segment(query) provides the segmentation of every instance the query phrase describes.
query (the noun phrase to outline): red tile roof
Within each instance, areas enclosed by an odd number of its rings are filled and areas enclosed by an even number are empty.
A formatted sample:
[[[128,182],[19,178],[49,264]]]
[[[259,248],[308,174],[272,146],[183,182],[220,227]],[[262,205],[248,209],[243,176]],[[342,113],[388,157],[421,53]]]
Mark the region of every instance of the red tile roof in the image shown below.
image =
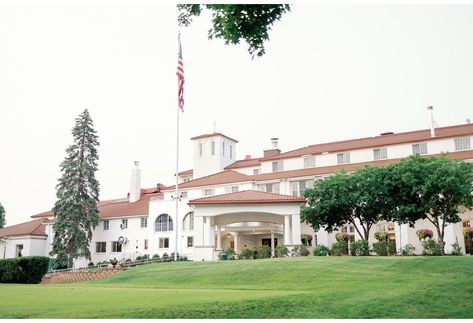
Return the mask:
[[[186,176],[193,175],[193,169],[189,169],[191,170],[182,171],[177,174],[180,176]]]
[[[251,159],[245,159],[236,161],[228,166],[223,169],[233,169],[245,167],[260,166],[261,164],[259,161],[260,158],[255,158]]]
[[[228,183],[239,182],[251,181],[253,179],[249,176],[232,170],[224,170],[224,171],[214,174],[203,177],[187,182],[179,184],[180,189],[195,187],[199,187],[211,185],[215,185]],[[170,190],[175,189],[175,186],[171,186],[166,188],[166,190]]]
[[[12,236],[34,235],[37,236],[47,236],[45,232],[45,226],[43,223],[46,221],[43,219],[38,219],[31,221],[14,225],[0,229],[0,238]]]
[[[109,218],[129,216],[144,215],[149,215],[149,202],[151,198],[158,197],[158,198],[163,196],[163,193],[160,192],[156,193],[146,193],[146,191],[153,191],[153,189],[141,189],[145,192],[137,202],[130,203],[127,198],[99,201],[98,204],[99,214],[100,218]],[[32,218],[53,218],[54,214],[51,210],[46,212],[40,213],[32,216]]]
[[[238,192],[214,196],[196,199],[192,200],[187,203],[190,205],[223,204],[257,204],[280,203],[305,203],[305,198],[301,197],[297,197],[272,193],[265,192],[252,190],[247,190]]]
[[[436,137],[432,139],[429,129],[407,132],[382,135],[373,137],[360,138],[356,139],[312,145],[307,147],[301,148],[280,154],[276,156],[272,156],[260,159],[260,161],[272,160],[296,157],[307,155],[311,155],[320,154],[326,152],[334,152],[384,146],[398,144],[414,142],[419,142],[429,140],[434,140],[473,134],[473,124],[465,124],[459,125],[435,128]]]
[[[221,133],[216,132],[209,134],[205,134],[190,138],[192,139],[190,140],[201,139],[208,138],[216,136],[221,136],[233,141],[237,143],[238,141],[227,136]]]

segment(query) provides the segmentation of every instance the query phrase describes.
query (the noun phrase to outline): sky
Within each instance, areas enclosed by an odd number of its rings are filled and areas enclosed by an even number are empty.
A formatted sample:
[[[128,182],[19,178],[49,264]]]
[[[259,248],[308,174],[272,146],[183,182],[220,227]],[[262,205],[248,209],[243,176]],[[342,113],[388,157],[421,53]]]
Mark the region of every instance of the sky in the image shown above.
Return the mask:
[[[420,4],[414,5],[389,4],[298,3],[272,27],[265,57],[252,59],[245,44],[227,46],[220,39],[208,40],[209,13],[196,18],[190,27],[180,27],[185,71],[185,111],[180,117],[180,171],[192,168],[192,136],[213,132],[214,120],[217,131],[238,140],[237,158],[258,157],[271,146],[270,138],[278,136],[280,150],[286,151],[317,143],[378,135],[386,131],[400,132],[429,128],[429,116],[426,107],[432,104],[437,125],[444,126],[464,123],[467,118],[473,119],[473,5]],[[65,150],[72,142],[71,130],[76,117],[85,109],[89,110],[99,137],[99,170],[96,175],[101,185],[100,199],[124,198],[129,190],[132,161],[139,160],[142,171],[142,187],[152,187],[159,183],[174,184],[176,141],[177,78],[177,11],[175,5],[137,1],[97,2],[0,2],[0,202],[5,208],[7,225],[28,221],[30,216],[51,209],[56,201],[55,189],[60,173],[59,165],[65,157]]]

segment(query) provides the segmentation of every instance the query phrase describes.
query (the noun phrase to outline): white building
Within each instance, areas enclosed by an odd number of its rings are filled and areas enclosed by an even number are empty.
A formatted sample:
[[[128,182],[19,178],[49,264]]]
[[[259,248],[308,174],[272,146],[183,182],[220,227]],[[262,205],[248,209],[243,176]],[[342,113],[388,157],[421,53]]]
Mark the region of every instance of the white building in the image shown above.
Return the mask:
[[[94,231],[91,245],[92,261],[96,262],[111,259],[133,259],[142,254],[171,254],[175,249],[175,233],[177,221],[177,251],[193,260],[215,260],[220,251],[232,246],[238,254],[243,248],[253,248],[263,245],[275,247],[279,244],[290,246],[300,245],[304,241],[310,246],[318,244],[329,246],[335,242],[335,234],[324,231],[314,232],[310,226],[300,222],[299,209],[304,202],[303,193],[306,188],[313,186],[314,180],[322,179],[343,168],[350,171],[366,165],[383,165],[396,162],[410,155],[437,156],[445,151],[452,158],[473,162],[471,143],[473,133],[473,123],[400,133],[385,132],[378,136],[312,145],[282,153],[277,146],[277,138],[272,138],[272,146],[258,158],[247,156],[241,160],[236,160],[236,140],[220,133],[213,133],[190,138],[193,142],[193,169],[179,173],[179,211],[176,219],[175,198],[175,187],[159,184],[153,189],[140,189],[140,170],[137,161],[132,172],[130,192],[127,198],[99,202],[100,222]],[[0,250],[4,249],[0,257],[14,257],[21,245],[23,255],[36,254],[47,255],[51,249],[53,212],[46,212],[32,216],[33,221],[0,230]],[[380,223],[372,229],[370,242],[375,242],[374,233],[381,230],[388,232],[390,242],[396,245],[397,250],[408,244],[415,245],[417,254],[423,250],[415,232],[418,228],[435,230],[428,221],[419,221],[414,228],[394,223]],[[447,225],[445,236],[447,253],[451,248],[451,244],[457,241],[465,253],[472,253],[472,242],[463,237],[461,228],[472,225],[473,212],[462,213],[462,222]],[[353,227],[347,226],[339,230],[350,233],[352,241],[360,239]],[[30,229],[37,224],[41,224],[42,234],[35,237]],[[126,243],[122,245],[117,241],[120,236],[126,238]],[[18,226],[25,228],[19,236]]]

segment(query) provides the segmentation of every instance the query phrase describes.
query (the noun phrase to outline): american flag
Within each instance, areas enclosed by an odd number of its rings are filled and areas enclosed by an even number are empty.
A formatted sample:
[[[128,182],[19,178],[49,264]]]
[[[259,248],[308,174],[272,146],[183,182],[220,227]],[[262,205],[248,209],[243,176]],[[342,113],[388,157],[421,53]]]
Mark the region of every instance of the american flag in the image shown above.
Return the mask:
[[[183,65],[182,50],[180,38],[180,33],[178,36],[178,60],[177,71],[176,73],[178,77],[178,105],[182,112],[184,112],[183,108],[184,106],[184,95],[183,97],[184,89],[184,72]]]

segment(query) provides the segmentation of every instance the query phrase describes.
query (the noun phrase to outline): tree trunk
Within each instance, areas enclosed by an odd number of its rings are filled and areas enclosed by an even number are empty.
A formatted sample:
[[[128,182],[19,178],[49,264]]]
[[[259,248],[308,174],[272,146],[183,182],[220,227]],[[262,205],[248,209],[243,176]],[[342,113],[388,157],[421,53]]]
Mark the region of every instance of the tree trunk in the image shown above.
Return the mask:
[[[72,269],[73,267],[73,258],[74,257],[70,256],[68,258],[68,269]]]

